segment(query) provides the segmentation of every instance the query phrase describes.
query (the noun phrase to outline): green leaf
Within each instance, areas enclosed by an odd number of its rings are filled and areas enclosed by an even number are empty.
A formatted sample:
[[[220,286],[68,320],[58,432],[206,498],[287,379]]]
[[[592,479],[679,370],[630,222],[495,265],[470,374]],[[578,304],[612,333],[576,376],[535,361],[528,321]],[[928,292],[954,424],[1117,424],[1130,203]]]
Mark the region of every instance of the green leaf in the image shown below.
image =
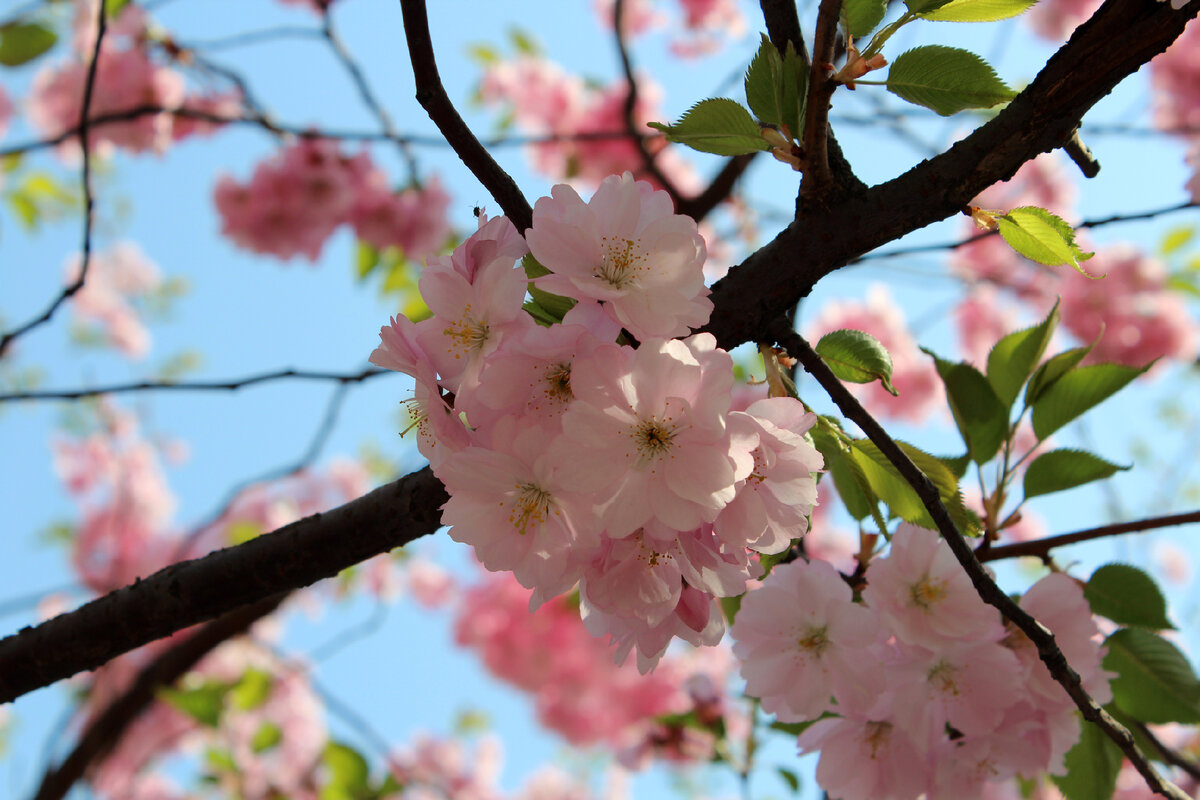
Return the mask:
[[[1031,420],[1035,435],[1042,440],[1116,392],[1149,369],[1153,362],[1141,368],[1109,363],[1077,368],[1064,375],[1044,390],[1033,405]]]
[[[35,229],[40,221],[40,213],[37,205],[26,193],[14,191],[7,194],[6,198],[13,212],[27,231]]]
[[[1065,757],[1066,775],[1050,775],[1051,779],[1068,800],[1110,800],[1115,789],[1117,775],[1123,760],[1123,755],[1113,742],[1095,725],[1085,721],[1082,725],[1080,739]]]
[[[853,37],[857,38],[868,36],[879,24],[885,15],[887,6],[886,0],[844,0],[842,8],[842,20],[845,30]]]
[[[1142,570],[1132,565],[1114,563],[1102,566],[1093,573],[1084,591],[1085,596],[1093,612],[1120,624],[1157,630],[1174,629],[1167,616],[1166,602],[1161,590],[1151,576]]]
[[[818,425],[811,429],[814,445],[823,456],[825,468],[833,478],[835,488],[847,511],[854,519],[861,521],[869,516],[877,517],[876,521],[880,528],[885,527],[883,518],[878,516],[878,498],[871,492],[869,484],[859,468],[850,456],[850,451],[841,441],[822,425]]]
[[[1089,278],[1096,278],[1081,267],[1080,262],[1090,259],[1095,253],[1085,253],[1076,245],[1074,229],[1063,220],[1045,209],[1032,206],[1014,208],[998,218],[1000,234],[1013,250],[1035,262],[1049,266],[1071,265]]]
[[[792,770],[782,767],[777,767],[777,772],[784,781],[789,787],[793,794],[799,794],[801,784],[798,775]]]
[[[719,599],[722,610],[728,625],[732,625],[740,608],[742,598],[741,594],[736,596],[723,597]]]
[[[1040,324],[1005,335],[989,352],[986,368],[988,380],[1001,402],[1010,410],[1020,391],[1040,361],[1059,321],[1060,315],[1058,301]]]
[[[1194,227],[1190,226],[1184,226],[1171,229],[1163,238],[1159,248],[1160,252],[1163,256],[1169,256],[1180,249],[1191,241],[1194,237],[1196,232]]]
[[[229,702],[232,707],[241,711],[251,710],[260,706],[267,700],[273,687],[274,679],[270,673],[256,668],[250,668],[243,674],[241,678],[231,689],[229,695]]]
[[[647,123],[652,127],[665,133],[668,141],[683,144],[698,151],[729,156],[740,155],[770,149],[768,144],[761,134],[761,128],[746,109],[735,101],[723,97],[701,101],[688,110],[674,126],[655,122]]]
[[[1108,638],[1105,644],[1108,651],[1102,665],[1105,670],[1116,672],[1118,676],[1111,683],[1115,703],[1123,711],[1143,722],[1156,723],[1178,722],[1185,723],[1200,723],[1200,683],[1184,655],[1171,643],[1151,632],[1138,628],[1122,628]]]
[[[0,27],[0,64],[10,67],[20,66],[31,61],[49,50],[57,41],[57,34],[51,29],[36,22],[10,22]]]
[[[207,727],[216,728],[219,724],[224,705],[225,696],[229,689],[229,684],[211,681],[196,687],[182,690],[165,687],[158,690],[156,696],[163,701]]]
[[[361,239],[356,242],[355,259],[355,275],[357,279],[361,280],[367,277],[381,263],[381,255],[378,249]]]
[[[1076,367],[1091,351],[1095,347],[1095,342],[1083,347],[1071,349],[1055,355],[1040,366],[1034,373],[1026,386],[1025,401],[1026,406],[1032,406],[1048,388]]]
[[[795,140],[801,140],[803,136],[809,74],[806,62],[799,55],[790,41],[783,55],[783,70],[779,84],[780,104],[784,126]]]
[[[993,458],[1008,435],[1008,411],[997,396],[987,378],[970,364],[946,362],[927,349],[923,351],[935,358],[935,366],[944,384],[953,417],[973,460],[982,466]]]
[[[125,7],[129,4],[129,0],[105,0],[105,7],[106,15],[111,19],[116,18]]]
[[[1036,496],[1062,491],[1107,478],[1119,471],[1131,469],[1107,461],[1089,452],[1071,449],[1058,449],[1041,454],[1030,464],[1023,479],[1024,495],[1026,500]]]
[[[784,122],[781,100],[781,80],[783,65],[779,52],[764,34],[761,44],[745,75],[744,84],[748,106],[760,122],[768,125],[781,126]]]
[[[839,379],[855,383],[869,383],[878,380],[885,389],[894,396],[899,395],[890,382],[893,365],[890,355],[880,342],[868,333],[851,329],[842,329],[825,334],[816,345],[815,350]]]
[[[1015,94],[996,75],[992,67],[977,55],[964,50],[938,45],[928,45],[912,49],[900,55],[891,66],[886,83],[888,90],[910,103],[927,107],[944,117],[969,108],[988,108],[1011,99]]]
[[[952,0],[905,0],[906,7],[914,14],[927,14],[947,4]]]
[[[281,729],[276,725],[270,722],[264,722],[258,729],[252,737],[250,741],[251,749],[253,753],[258,754],[269,751],[280,744],[283,737]]]
[[[521,28],[513,26],[508,32],[510,40],[518,53],[523,55],[538,56],[541,52],[541,48],[537,41]]]
[[[923,19],[933,21],[966,22],[989,22],[1001,20],[1020,15],[1033,6],[1038,0],[949,0],[951,1],[931,11],[918,14]]]
[[[908,522],[924,527],[934,529],[936,525],[914,489],[870,440],[854,440],[851,456],[866,478],[872,491],[887,504],[892,514]],[[965,507],[959,492],[957,479],[948,467],[935,457],[907,443],[896,442],[922,472],[932,481],[956,526],[966,535],[978,534],[977,524]]]
[[[320,796],[321,800],[358,800],[369,793],[368,779],[369,775],[368,765],[364,757],[350,746],[336,742],[330,742],[325,748],[322,757],[323,764],[328,772],[328,781],[322,789]]]

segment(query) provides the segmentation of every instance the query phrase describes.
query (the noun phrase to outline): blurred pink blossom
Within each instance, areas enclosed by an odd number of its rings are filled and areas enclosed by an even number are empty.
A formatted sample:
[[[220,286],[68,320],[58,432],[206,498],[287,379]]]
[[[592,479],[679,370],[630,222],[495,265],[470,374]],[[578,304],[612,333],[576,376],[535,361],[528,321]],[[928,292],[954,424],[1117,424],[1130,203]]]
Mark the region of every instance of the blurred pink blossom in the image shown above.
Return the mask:
[[[131,242],[118,244],[106,253],[95,253],[91,256],[84,285],[72,298],[77,316],[99,326],[109,343],[130,358],[144,358],[150,347],[150,335],[138,316],[134,303],[152,293],[163,284],[158,267],[150,261],[136,244]],[[68,263],[65,280],[69,285],[77,280],[81,269],[82,258],[76,254]]]

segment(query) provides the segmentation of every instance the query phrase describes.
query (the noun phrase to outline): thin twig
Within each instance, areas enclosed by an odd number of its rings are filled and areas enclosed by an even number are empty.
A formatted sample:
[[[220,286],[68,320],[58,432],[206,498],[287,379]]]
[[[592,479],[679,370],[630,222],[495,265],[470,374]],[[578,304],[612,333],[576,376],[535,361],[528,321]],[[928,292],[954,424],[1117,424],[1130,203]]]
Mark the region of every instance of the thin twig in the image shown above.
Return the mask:
[[[977,554],[980,561],[994,561],[1013,557],[1034,556],[1046,559],[1053,548],[1114,536],[1132,533],[1141,533],[1174,526],[1200,523],[1200,511],[1193,511],[1121,523],[1106,525],[1036,540],[995,547],[990,547]]]
[[[375,94],[362,70],[334,28],[329,5],[322,9],[322,34],[349,75],[364,103],[376,117],[386,137],[390,140],[396,142],[402,158],[406,165],[410,178],[415,179],[417,175],[417,164],[410,147],[401,139],[389,114]]]
[[[228,380],[167,382],[163,381],[145,381],[132,383],[110,384],[88,389],[38,390],[0,394],[0,403],[27,400],[41,401],[50,400],[73,400],[92,396],[151,391],[187,392],[192,391],[232,391],[257,384],[289,379],[328,381],[344,384],[360,383],[392,371],[373,368],[364,369],[356,373],[343,373],[287,369]]]
[[[674,206],[678,209],[683,199],[683,195],[670,179],[661,171],[656,162],[655,156],[648,148],[646,142],[639,133],[636,117],[636,108],[639,96],[637,79],[634,72],[625,37],[623,24],[625,0],[615,0],[613,7],[614,36],[621,65],[627,86],[627,91],[623,107],[623,117],[630,138],[639,152],[644,170],[671,196]]]
[[[101,1],[98,5],[96,38],[85,81],[78,128],[82,159],[81,179],[84,203],[84,223],[80,270],[76,280],[59,294],[41,315],[0,336],[0,359],[4,356],[9,345],[20,336],[49,321],[60,306],[83,288],[90,267],[94,221],[94,201],[91,176],[91,151],[88,139],[90,110],[94,94],[98,64],[107,27],[107,4]]]
[[[446,92],[439,75],[429,30],[428,17],[424,0],[401,0],[402,15],[416,87],[416,98],[462,161],[489,192],[519,232],[523,234],[532,225],[532,209],[516,183],[499,165],[479,141],[458,113]]]
[[[1150,729],[1146,723],[1135,721],[1134,725],[1141,736],[1145,737],[1151,744],[1164,762],[1180,769],[1195,781],[1200,781],[1200,765],[1193,759],[1186,758],[1175,750],[1165,745]]]
[[[834,50],[841,0],[820,0],[813,49],[812,65],[809,71],[804,134],[805,166],[801,189],[801,196],[805,205],[823,202],[833,183],[827,144],[828,134],[828,117],[832,94],[837,85],[832,78]]]
[[[1128,758],[1154,792],[1174,800],[1187,800],[1187,795],[1157,773],[1137,747],[1132,734],[1097,703],[1084,689],[1078,674],[1071,668],[1050,631],[1025,611],[999,588],[976,558],[973,551],[955,525],[940,498],[938,490],[930,480],[849,392],[807,342],[784,321],[777,321],[769,333],[791,356],[795,357],[826,391],[846,417],[856,423],[914,489],[982,600],[995,607],[1034,643],[1041,659],[1057,682],[1064,688],[1086,719],[1098,725]]]

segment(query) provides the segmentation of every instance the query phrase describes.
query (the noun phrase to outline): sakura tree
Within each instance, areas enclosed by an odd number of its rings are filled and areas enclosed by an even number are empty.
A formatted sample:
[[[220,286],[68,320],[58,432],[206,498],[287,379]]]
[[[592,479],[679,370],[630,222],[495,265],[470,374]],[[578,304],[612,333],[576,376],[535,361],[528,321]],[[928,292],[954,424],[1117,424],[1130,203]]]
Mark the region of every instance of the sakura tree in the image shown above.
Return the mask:
[[[264,0],[238,21],[178,0],[32,0],[0,18],[0,159],[9,286],[0,323],[0,399],[16,445],[5,455],[16,538],[44,532],[38,563],[68,580],[49,592],[23,549],[11,550],[12,612],[27,626],[0,641],[1,729],[12,748],[48,693],[63,711],[38,767],[16,778],[18,796],[158,799],[610,798],[663,790],[628,778],[647,769],[692,776],[681,794],[869,799],[1191,797],[1200,789],[1200,683],[1186,653],[1195,644],[1187,526],[1200,522],[1192,470],[1198,440],[1195,207],[1200,198],[1200,49],[1192,20],[1200,2],[1017,0],[760,0],[615,0],[514,9],[409,0]],[[396,739],[378,732],[387,694],[435,695],[416,661],[471,663],[511,690],[552,740],[588,756],[501,779],[502,745],[474,712],[428,722],[450,733]],[[386,685],[327,685],[323,659],[348,647],[389,671]],[[408,608],[402,642],[375,632],[395,603]],[[429,619],[451,630],[457,654],[421,641]],[[171,477],[191,458],[205,468],[202,483]],[[200,363],[210,349],[224,363],[256,366],[223,373]],[[64,515],[36,475],[53,476]]]

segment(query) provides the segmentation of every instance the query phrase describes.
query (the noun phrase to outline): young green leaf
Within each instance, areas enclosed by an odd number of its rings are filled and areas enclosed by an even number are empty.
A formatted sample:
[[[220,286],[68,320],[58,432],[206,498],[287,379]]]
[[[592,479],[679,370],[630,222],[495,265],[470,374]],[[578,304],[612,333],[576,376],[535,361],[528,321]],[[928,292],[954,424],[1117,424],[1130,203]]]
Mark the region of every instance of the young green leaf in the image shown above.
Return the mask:
[[[1067,449],[1059,449],[1040,454],[1029,466],[1023,480],[1025,499],[1066,490],[1110,477],[1118,471],[1131,469],[1110,462],[1086,451]]]
[[[843,329],[828,333],[817,343],[815,350],[839,379],[855,383],[870,383],[878,379],[884,388],[895,397],[898,393],[890,382],[893,366],[890,355],[878,340],[863,331],[848,329]]]
[[[977,55],[961,49],[937,45],[928,45],[912,49],[900,55],[891,66],[886,83],[888,90],[910,103],[927,107],[944,117],[969,108],[988,108],[1011,99],[1015,94],[996,75],[992,67]]]
[[[1021,389],[1041,359],[1059,321],[1059,307],[1057,301],[1047,317],[1040,324],[1005,335],[990,351],[987,360],[987,378],[1000,401],[1010,410]]]
[[[1067,771],[1065,775],[1050,775],[1051,779],[1068,800],[1110,800],[1114,793],[1116,781],[1123,759],[1122,753],[1105,733],[1095,725],[1083,722],[1079,740],[1066,755],[1064,761]]]
[[[951,2],[953,0],[905,0],[905,4],[909,11],[915,14],[927,14]]]
[[[1133,626],[1155,630],[1174,629],[1167,616],[1166,602],[1163,593],[1151,576],[1142,570],[1132,565],[1114,563],[1102,566],[1095,571],[1089,580],[1084,592],[1092,611],[1122,625]]]
[[[1091,351],[1096,346],[1094,342],[1086,346],[1071,349],[1058,354],[1049,359],[1035,370],[1026,387],[1025,398],[1025,405],[1031,407],[1044,393],[1051,386],[1065,375],[1075,369],[1078,365]]]
[[[321,791],[321,800],[360,800],[369,790],[369,767],[364,757],[353,748],[347,745],[331,741],[326,746],[322,755],[322,761],[328,773],[328,781]]]
[[[866,478],[872,491],[887,504],[892,514],[908,522],[929,528],[937,527],[916,492],[872,442],[868,440],[855,440],[850,456]],[[935,485],[943,502],[956,526],[966,535],[977,534],[977,523],[966,509],[959,492],[957,480],[949,468],[937,458],[907,443],[897,442],[900,447],[914,463]]]
[[[1092,257],[1095,253],[1083,252],[1076,243],[1074,229],[1063,220],[1045,209],[1029,206],[1014,209],[998,218],[1000,235],[1016,252],[1036,262],[1049,266],[1070,265],[1086,276],[1096,278],[1081,267],[1080,263]]]
[[[282,730],[272,722],[263,722],[252,737],[250,743],[252,752],[256,754],[267,752],[280,744],[283,738]]]
[[[1064,375],[1044,390],[1033,405],[1031,419],[1034,432],[1039,440],[1043,440],[1060,428],[1124,387],[1151,367],[1153,363],[1141,368],[1109,363],[1092,365],[1075,369]]]
[[[1200,723],[1200,684],[1185,656],[1171,643],[1149,631],[1138,628],[1124,628],[1109,636],[1105,643],[1108,653],[1102,665],[1105,670],[1116,672],[1117,676],[1111,683],[1114,701],[1121,710],[1144,722],[1155,723],[1179,722],[1184,723]]]
[[[155,694],[158,698],[207,727],[217,728],[225,703],[225,696],[229,689],[229,684],[213,681],[190,689],[180,690],[167,687],[160,688]]]
[[[886,0],[844,0],[842,8],[842,23],[847,33],[854,38],[864,37],[871,33],[881,22],[886,12],[887,5]]]
[[[669,141],[683,144],[699,151],[727,156],[740,155],[769,149],[769,144],[761,137],[761,128],[746,109],[736,102],[725,98],[715,98],[701,101],[688,110],[674,126],[651,121],[650,126],[664,133]]]
[[[10,22],[0,27],[0,64],[10,67],[14,67],[26,64],[49,50],[57,41],[57,34],[51,29],[36,22]]]
[[[793,44],[789,42],[783,57],[783,68],[778,87],[783,124],[794,139],[799,140],[803,138],[809,73],[807,64],[798,54]]]
[[[949,0],[951,1],[931,11],[919,13],[920,18],[932,21],[967,22],[989,22],[1001,20],[1020,15],[1033,6],[1037,0]]]
[[[850,456],[849,450],[829,431],[818,425],[812,429],[812,435],[815,446],[824,458],[825,468],[833,478],[835,487],[847,511],[855,520],[862,521],[869,516],[873,517],[880,528],[884,528],[884,520],[879,515],[878,504],[879,500],[872,492],[866,478]]]
[[[929,350],[923,350],[934,358],[937,371],[944,384],[953,417],[973,460],[981,466],[994,457],[1008,434],[1008,411],[997,396],[987,378],[970,364],[944,361]]]
[[[261,706],[268,698],[273,687],[274,679],[270,673],[256,668],[250,668],[244,673],[239,681],[230,688],[229,702],[232,707],[238,710],[250,710]]]
[[[784,124],[781,100],[780,84],[783,66],[779,52],[764,34],[761,44],[745,75],[744,83],[747,100],[750,109],[762,124],[777,126]]]
[[[355,259],[355,277],[360,280],[365,279],[381,262],[381,254],[379,250],[370,244],[362,240],[358,240],[356,244]]]

